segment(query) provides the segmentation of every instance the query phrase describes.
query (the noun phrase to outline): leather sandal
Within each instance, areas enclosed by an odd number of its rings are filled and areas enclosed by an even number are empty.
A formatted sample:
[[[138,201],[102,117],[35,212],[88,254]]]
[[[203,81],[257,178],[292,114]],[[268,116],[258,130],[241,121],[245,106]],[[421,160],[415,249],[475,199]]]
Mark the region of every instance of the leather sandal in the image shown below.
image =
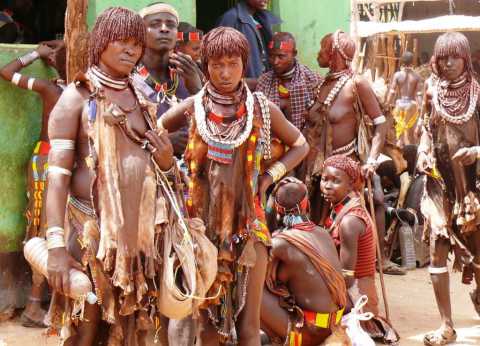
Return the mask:
[[[453,329],[449,334],[445,329],[443,332],[439,329],[435,331],[425,335],[423,341],[424,341],[424,345],[429,346],[440,346],[449,344],[455,342],[457,338],[457,334],[455,330]]]
[[[406,275],[407,271],[403,268],[388,260],[383,263],[383,273],[387,275]],[[377,272],[378,270],[378,264],[377,266]]]

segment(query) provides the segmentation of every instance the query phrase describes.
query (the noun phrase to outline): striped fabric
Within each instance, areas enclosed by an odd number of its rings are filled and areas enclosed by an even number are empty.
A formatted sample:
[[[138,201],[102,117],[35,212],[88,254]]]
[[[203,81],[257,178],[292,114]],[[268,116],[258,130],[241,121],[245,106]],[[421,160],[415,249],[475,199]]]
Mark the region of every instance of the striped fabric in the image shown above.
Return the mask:
[[[233,159],[234,146],[230,145],[213,141],[209,141],[208,145],[208,149],[207,156],[208,158],[223,164],[231,164]]]
[[[350,215],[354,215],[359,218],[367,225],[365,233],[364,233],[359,237],[357,253],[357,262],[355,270],[355,278],[361,278],[375,275],[376,249],[375,242],[375,238],[373,233],[373,229],[371,220],[367,212],[364,208],[353,208],[349,213]]]

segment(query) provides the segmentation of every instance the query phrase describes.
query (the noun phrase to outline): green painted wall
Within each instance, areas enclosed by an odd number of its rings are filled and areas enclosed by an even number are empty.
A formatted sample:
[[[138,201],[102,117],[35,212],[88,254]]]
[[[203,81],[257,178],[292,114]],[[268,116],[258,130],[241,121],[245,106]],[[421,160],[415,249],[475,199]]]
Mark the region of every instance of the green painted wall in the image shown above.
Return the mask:
[[[0,172],[0,253],[19,251],[24,237],[25,229],[25,219],[23,215],[26,204],[26,179],[27,165],[40,132],[42,107],[40,99],[36,93],[18,88],[7,82],[0,80],[0,161],[2,168]],[[36,46],[24,45],[10,45],[0,44],[0,66],[4,65],[10,61],[32,50]],[[22,71],[22,74],[31,75],[35,77],[50,78],[54,76],[53,72],[46,67],[42,62],[38,61]]]
[[[350,1],[346,0],[273,0],[272,7],[273,12],[279,16],[283,21],[280,27],[281,30],[291,32],[296,37],[299,54],[299,60],[310,67],[319,70],[316,60],[316,58],[320,45],[320,40],[324,35],[337,29],[341,29],[348,32],[350,23]]]
[[[142,8],[151,3],[156,2],[156,0],[89,0],[88,17],[88,23],[90,28],[92,27],[96,17],[99,14],[107,8],[113,6],[123,6],[137,11]],[[162,0],[162,2],[169,3],[175,7],[179,13],[181,21],[186,21],[193,24],[196,22],[196,15],[195,0]]]

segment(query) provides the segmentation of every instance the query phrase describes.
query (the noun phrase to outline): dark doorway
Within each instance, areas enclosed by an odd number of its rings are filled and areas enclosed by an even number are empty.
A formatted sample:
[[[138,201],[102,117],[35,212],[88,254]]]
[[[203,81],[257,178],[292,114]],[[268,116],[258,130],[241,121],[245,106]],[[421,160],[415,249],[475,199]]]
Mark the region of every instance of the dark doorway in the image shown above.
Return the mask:
[[[58,39],[62,39],[64,34],[64,25],[67,0],[0,0],[0,43],[7,43],[35,44],[42,41]],[[6,28],[9,28],[8,35],[4,36]]]
[[[239,0],[196,0],[197,20],[196,26],[206,32],[214,28],[217,21],[220,16],[225,12],[236,4]]]

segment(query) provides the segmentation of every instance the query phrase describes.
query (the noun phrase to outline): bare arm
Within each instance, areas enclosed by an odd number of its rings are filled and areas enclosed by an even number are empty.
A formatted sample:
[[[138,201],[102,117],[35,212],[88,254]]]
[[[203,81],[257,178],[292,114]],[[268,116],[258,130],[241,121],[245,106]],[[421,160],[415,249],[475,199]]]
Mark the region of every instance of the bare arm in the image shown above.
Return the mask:
[[[20,77],[18,80],[18,76],[13,80],[15,74],[18,74],[25,66],[21,63],[19,59],[15,59],[0,69],[0,75],[4,80],[9,81],[13,83],[17,86],[23,89],[27,89],[35,91],[43,95],[50,92],[56,92],[57,88],[55,84],[48,80],[39,79],[24,75],[20,75]],[[34,52],[38,52],[38,57],[42,58],[48,55],[53,50],[45,44],[40,44],[38,48]],[[30,65],[33,61],[29,63]]]
[[[374,122],[375,128],[374,134],[369,155],[369,161],[375,161],[382,150],[384,145],[387,129],[387,124],[384,117],[382,123],[378,123],[383,115],[376,97],[368,81],[362,77],[357,80],[357,90],[364,109],[366,113],[372,120]]]
[[[194,102],[193,97],[189,97],[177,105],[171,108],[160,117],[159,121],[160,127],[164,128],[170,133],[175,132],[188,124],[186,112],[192,107]]]
[[[419,75],[417,75],[418,81],[417,79],[416,92],[416,99],[418,107],[420,107],[419,113],[420,111],[421,113],[422,101],[422,97],[424,94],[424,92],[423,81]]]
[[[397,85],[398,83],[397,78],[398,74],[396,72],[394,76],[395,77],[393,77],[388,90],[387,92],[387,96],[385,102],[385,106],[387,107],[391,107],[392,105],[393,100],[396,94]]]
[[[65,212],[71,179],[71,173],[74,166],[75,150],[69,149],[56,149],[53,147],[49,154],[48,165],[49,165],[47,203],[48,207],[46,211],[47,223],[49,228],[54,227],[64,228]],[[79,129],[83,104],[86,96],[82,94],[73,84],[70,84],[58,101],[51,113],[49,124],[49,135],[50,141],[55,140],[59,140],[76,141]],[[81,267],[70,256],[64,247],[49,249],[48,263],[49,281],[54,290],[61,292],[68,292],[69,288],[68,283],[68,272],[71,267]]]
[[[272,238],[272,243],[271,256],[273,257],[273,261],[277,261],[289,263],[289,245],[288,241],[285,240],[277,237]]]
[[[358,240],[360,236],[365,230],[365,224],[361,220],[354,216],[347,216],[342,219],[340,226],[340,237],[341,241],[340,256],[340,260],[342,267],[342,269],[350,271],[355,271],[357,262],[358,246]],[[349,288],[353,285],[355,278],[354,276],[349,275],[345,277],[347,288]]]
[[[269,101],[271,120],[271,126],[272,134],[284,144],[291,148],[279,159],[285,166],[288,172],[290,171],[303,161],[309,151],[309,145],[305,142],[301,145],[297,145],[295,144],[299,138],[303,138],[303,136],[297,128],[287,120],[279,108],[274,103]]]

